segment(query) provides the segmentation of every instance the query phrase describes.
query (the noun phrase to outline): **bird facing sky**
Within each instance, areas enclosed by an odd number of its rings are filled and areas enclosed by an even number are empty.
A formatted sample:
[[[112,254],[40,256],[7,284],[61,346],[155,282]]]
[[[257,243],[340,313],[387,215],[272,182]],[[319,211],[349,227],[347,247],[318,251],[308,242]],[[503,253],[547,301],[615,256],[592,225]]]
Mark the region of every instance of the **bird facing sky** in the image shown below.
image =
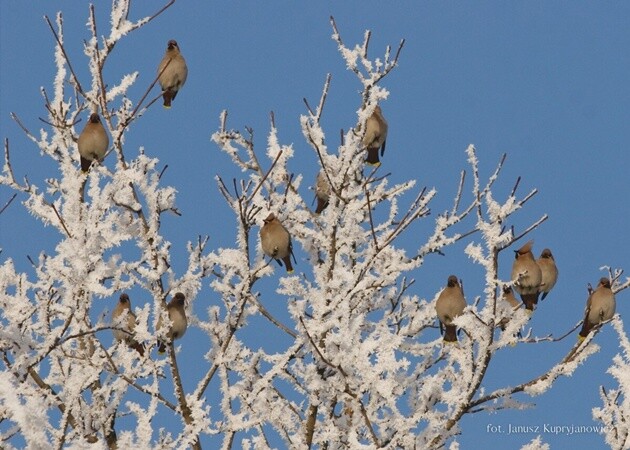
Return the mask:
[[[163,92],[163,105],[166,109],[171,107],[171,103],[176,97],[178,92],[182,88],[186,81],[188,73],[188,69],[184,57],[181,55],[178,43],[174,40],[169,40],[167,46],[166,52],[158,68],[158,80]]]

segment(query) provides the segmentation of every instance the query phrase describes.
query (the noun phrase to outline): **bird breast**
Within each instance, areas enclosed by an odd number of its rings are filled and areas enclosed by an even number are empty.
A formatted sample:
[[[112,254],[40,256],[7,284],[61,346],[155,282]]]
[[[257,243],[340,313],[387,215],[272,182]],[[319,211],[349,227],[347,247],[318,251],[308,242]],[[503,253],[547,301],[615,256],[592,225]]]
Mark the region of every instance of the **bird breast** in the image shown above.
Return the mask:
[[[163,90],[171,90],[178,91],[185,83],[187,76],[187,69],[186,64],[183,58],[180,54],[167,54],[159,68],[160,73],[170,58],[170,62],[164,71],[160,74],[159,81]]]
[[[119,341],[126,341],[132,338],[129,334],[124,331],[131,333],[135,330],[135,317],[128,309],[120,315],[126,315],[125,320],[120,317],[116,319],[118,327],[124,330],[114,329],[113,332],[114,338]]]
[[[616,303],[614,296],[611,292],[605,292],[595,291],[591,299],[590,311],[588,317],[588,321],[592,324],[597,324],[611,319],[615,313]]]
[[[512,279],[519,281],[514,285],[514,289],[520,294],[534,294],[538,292],[542,281],[542,271],[533,258],[529,259],[524,259],[524,256],[521,256],[515,265],[512,271]],[[519,278],[519,274],[526,273],[520,279]]]
[[[107,150],[109,142],[106,132],[102,127],[98,126],[87,128],[79,137],[78,144],[79,152],[84,158],[90,160],[103,158]]]
[[[436,305],[436,312],[441,322],[447,325],[451,323],[452,319],[462,314],[466,306],[466,302],[459,287],[453,288],[445,288],[438,298]]]
[[[169,309],[169,316],[171,320],[172,324],[169,334],[170,339],[176,339],[180,338],[185,334],[187,327],[187,320],[185,314],[177,308]]]
[[[278,259],[286,258],[290,253],[290,237],[288,231],[278,224],[269,224],[261,230],[261,245],[264,253],[269,256]]]
[[[328,201],[330,195],[331,189],[325,174],[321,171],[318,175],[316,185],[316,196],[324,201]]]
[[[387,126],[383,123],[382,123],[372,115],[366,122],[366,132],[363,139],[363,143],[365,147],[372,148],[380,148],[385,140],[387,132]]]

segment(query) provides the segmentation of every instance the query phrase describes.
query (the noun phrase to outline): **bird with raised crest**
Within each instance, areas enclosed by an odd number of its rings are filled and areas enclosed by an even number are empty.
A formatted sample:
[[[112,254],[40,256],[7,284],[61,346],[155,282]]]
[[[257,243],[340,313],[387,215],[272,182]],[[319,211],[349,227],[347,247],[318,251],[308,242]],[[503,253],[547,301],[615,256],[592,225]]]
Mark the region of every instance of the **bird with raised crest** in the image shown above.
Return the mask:
[[[169,40],[165,54],[158,68],[158,80],[162,90],[164,108],[170,108],[172,102],[176,97],[179,91],[184,85],[186,81],[188,73],[186,62],[180,51],[178,43],[174,40]]]

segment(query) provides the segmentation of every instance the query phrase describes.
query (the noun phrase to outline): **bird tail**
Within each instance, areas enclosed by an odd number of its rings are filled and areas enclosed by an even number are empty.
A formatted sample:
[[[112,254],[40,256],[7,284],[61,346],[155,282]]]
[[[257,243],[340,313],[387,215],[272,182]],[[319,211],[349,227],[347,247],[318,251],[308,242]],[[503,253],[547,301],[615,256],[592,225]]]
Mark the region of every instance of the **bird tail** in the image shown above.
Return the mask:
[[[138,352],[140,356],[144,356],[144,353],[145,349],[144,345],[135,341],[128,345],[133,349],[134,349]]]
[[[290,274],[294,272],[294,271],[291,260],[291,253],[282,259],[286,266],[287,273]]]
[[[381,163],[380,163],[378,151],[379,149],[375,147],[370,147],[372,148],[368,148],[368,155],[366,161],[369,165],[376,166],[376,167],[380,166]]]
[[[578,342],[582,342],[588,335],[589,334],[593,327],[588,321],[588,319],[584,319],[583,324],[578,336]]]
[[[87,159],[82,156],[80,158],[82,172],[84,172],[84,173],[88,171],[91,165],[92,161]]]
[[[455,325],[445,325],[444,328],[444,335],[443,339],[444,343],[454,343],[458,342],[457,335],[457,329]]]
[[[163,93],[163,101],[164,99],[163,105],[165,109],[167,109],[171,108],[171,103],[174,96],[171,90],[165,90]]]
[[[166,351],[166,343],[162,341],[158,341],[158,353],[160,354],[164,354]]]
[[[322,200],[324,199],[317,198],[317,206],[315,212],[316,214],[320,214],[328,205],[328,201]]]
[[[537,305],[538,301],[538,293],[535,293],[531,294],[521,294],[521,298],[527,310],[533,312],[535,309],[535,305]]]

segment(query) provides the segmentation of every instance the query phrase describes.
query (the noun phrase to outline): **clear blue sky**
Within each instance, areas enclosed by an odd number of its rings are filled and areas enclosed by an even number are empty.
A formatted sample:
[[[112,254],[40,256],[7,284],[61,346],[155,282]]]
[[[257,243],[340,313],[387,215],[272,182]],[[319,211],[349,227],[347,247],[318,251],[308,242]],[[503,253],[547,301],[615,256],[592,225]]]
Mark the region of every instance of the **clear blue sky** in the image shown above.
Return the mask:
[[[139,80],[128,94],[136,101],[153,79],[168,39],[177,39],[189,66],[189,79],[169,112],[155,106],[129,130],[126,151],[133,156],[140,145],[169,166],[163,181],[177,187],[182,218],[171,217],[162,228],[175,249],[175,268],[181,273],[186,265],[185,242],[209,233],[212,248],[234,244],[233,220],[212,178],[219,173],[228,180],[240,174],[209,139],[218,126],[220,110],[229,109],[229,127],[253,126],[258,150],[264,151],[270,110],[274,110],[281,143],[295,145],[294,170],[312,181],[316,173],[316,158],[303,140],[298,118],[304,112],[303,97],[317,103],[327,72],[333,76],[323,121],[330,143],[356,122],[360,85],[337,52],[328,18],[333,14],[346,45],[360,44],[365,29],[372,30],[370,54],[382,56],[386,44],[396,47],[402,38],[406,39],[398,68],[382,81],[391,94],[381,107],[391,126],[382,170],[391,171],[392,183],[414,178],[419,184],[439,189],[432,215],[450,208],[460,170],[467,168],[465,147],[472,142],[477,148],[483,176],[489,174],[504,151],[509,155],[495,194],[508,195],[517,176],[522,176],[520,193],[536,188],[540,191],[515,218],[517,231],[547,212],[551,218],[532,234],[537,255],[544,246],[552,248],[560,270],[559,283],[530,321],[536,335],[563,334],[582,318],[588,282],[596,284],[603,264],[630,270],[628,220],[630,216],[629,152],[630,134],[630,4],[621,2],[372,2],[212,2],[189,0],[176,3],[167,13],[119,44],[105,74],[113,85],[124,74],[139,70]],[[0,7],[0,137],[10,139],[15,172],[42,186],[52,167],[8,115],[14,111],[33,132],[44,126],[36,117],[47,117],[39,87],[52,88],[54,41],[42,17],[64,10],[67,47],[79,76],[88,81],[81,40],[88,39],[86,2],[1,2]],[[570,379],[562,379],[544,397],[529,399],[537,405],[536,409],[472,415],[463,419],[460,440],[463,448],[515,448],[534,438],[536,434],[500,435],[487,432],[488,425],[592,425],[591,408],[600,405],[598,389],[614,380],[604,372],[618,349],[613,329],[606,329],[595,338],[603,349]],[[545,371],[564,356],[576,339],[574,334],[558,344],[520,345],[494,359],[486,386],[515,385]],[[36,256],[42,248],[52,252],[58,236],[52,228],[43,228],[15,201],[0,217],[1,259],[14,258],[19,269],[28,270],[26,255]],[[431,256],[416,274],[415,294],[430,300],[449,275],[456,272],[464,281],[469,302],[479,291],[484,274],[462,254],[467,241],[452,248],[445,257]],[[569,436],[544,434],[542,439],[556,448],[606,448],[602,437],[589,435]],[[151,13],[158,2],[141,2],[131,11],[134,19]],[[617,296],[617,311],[630,321],[628,291]],[[423,241],[423,234],[407,234],[402,242],[412,253]],[[500,272],[507,280],[512,260],[512,252],[504,252]],[[97,2],[101,33],[105,33],[107,3]],[[206,306],[219,301],[206,289],[206,305],[198,304],[195,312],[203,318]],[[12,192],[0,187],[0,206],[5,204]],[[195,346],[194,331],[180,342],[182,346]],[[190,386],[198,377],[192,372],[184,375]],[[419,232],[433,228],[428,221]]]

